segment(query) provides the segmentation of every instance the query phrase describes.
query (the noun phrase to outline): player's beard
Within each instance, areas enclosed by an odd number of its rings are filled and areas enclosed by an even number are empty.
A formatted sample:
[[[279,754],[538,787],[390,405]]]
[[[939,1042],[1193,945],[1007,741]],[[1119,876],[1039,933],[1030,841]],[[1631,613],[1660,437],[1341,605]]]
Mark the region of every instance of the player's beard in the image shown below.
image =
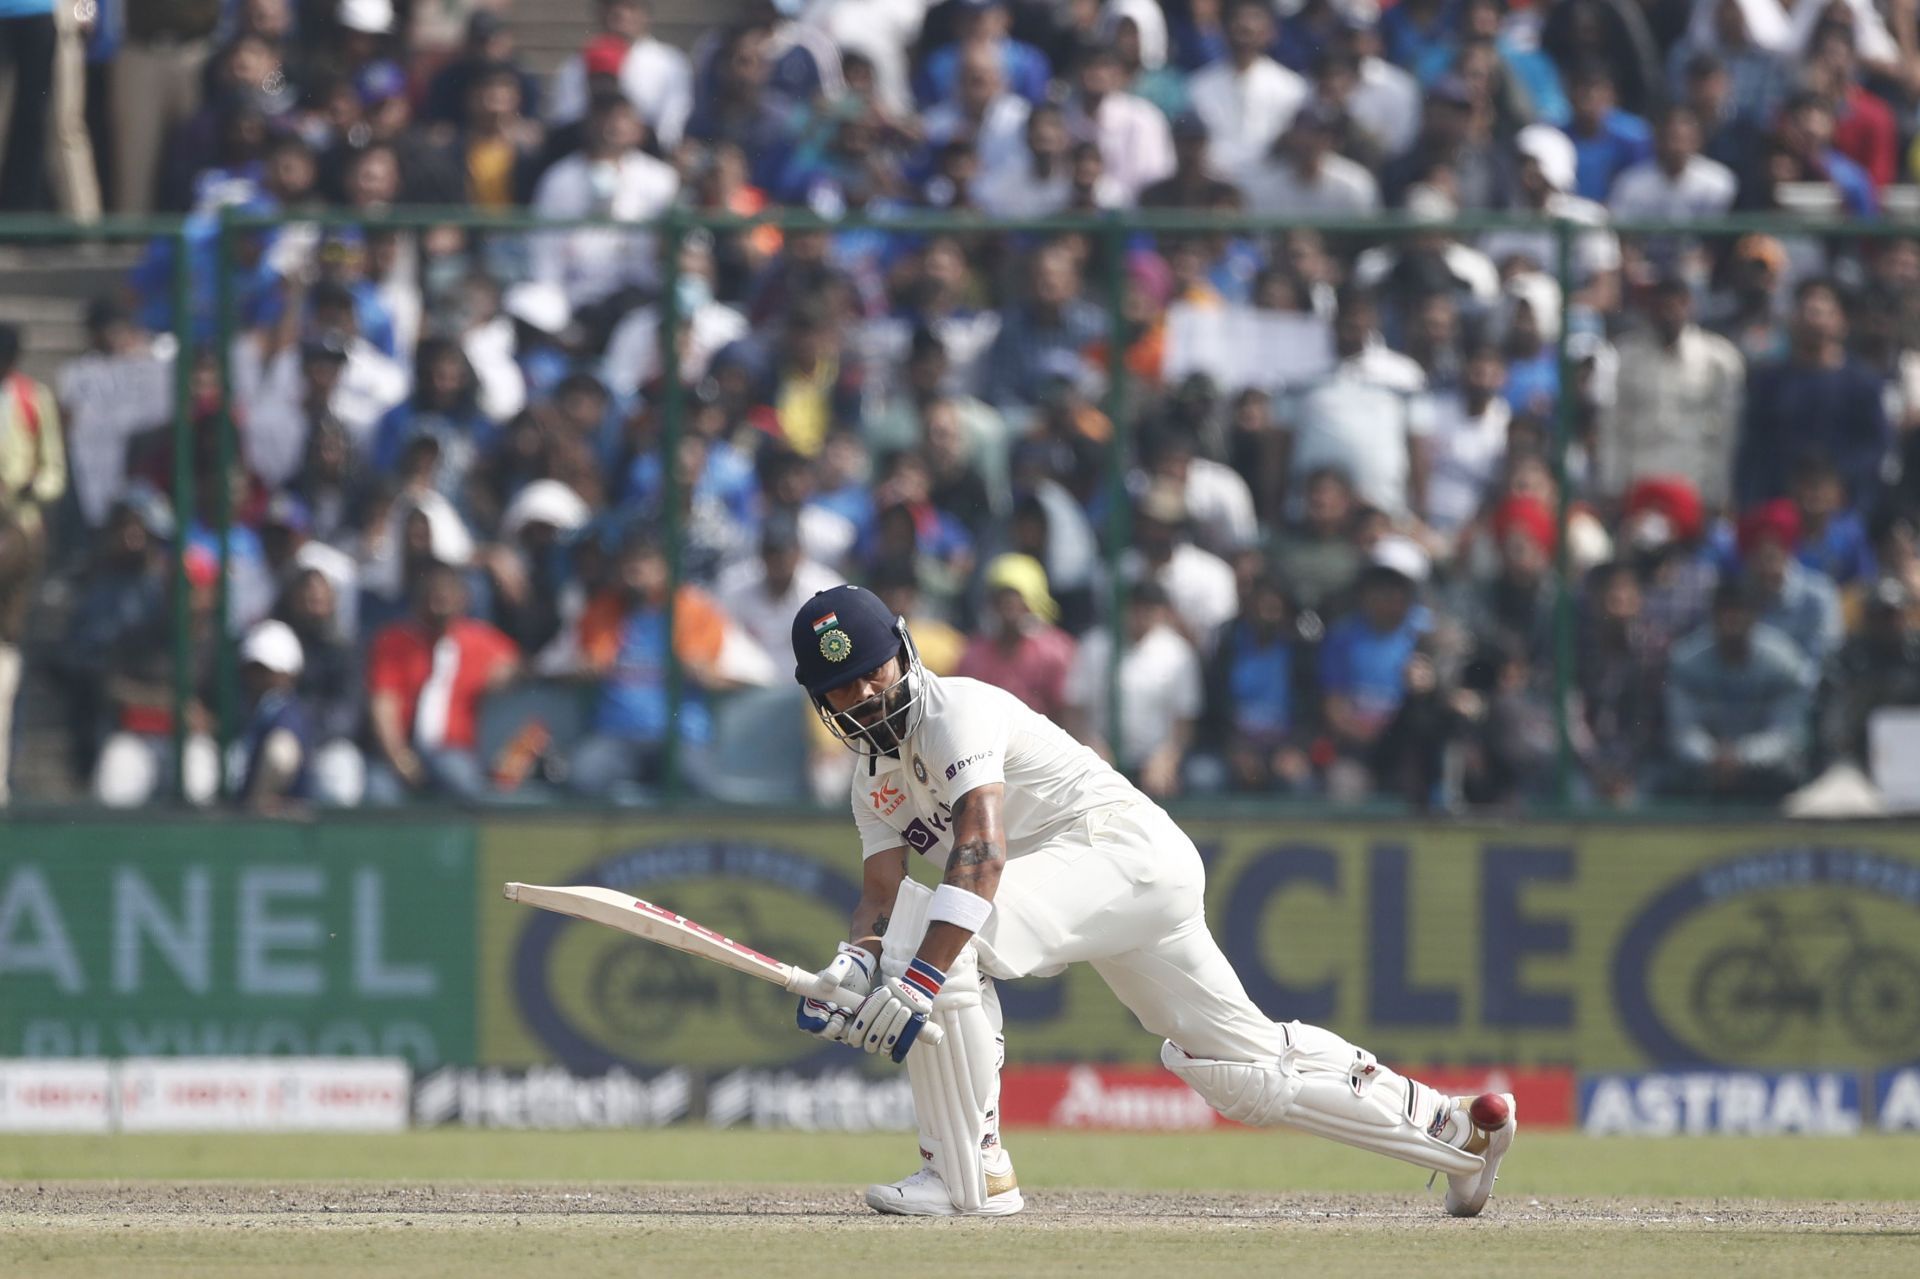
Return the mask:
[[[879,700],[882,713],[871,725],[863,722],[852,713],[867,704],[861,703],[838,714],[842,731],[849,736],[864,737],[881,755],[898,755],[906,730],[911,697],[905,674],[868,702]]]

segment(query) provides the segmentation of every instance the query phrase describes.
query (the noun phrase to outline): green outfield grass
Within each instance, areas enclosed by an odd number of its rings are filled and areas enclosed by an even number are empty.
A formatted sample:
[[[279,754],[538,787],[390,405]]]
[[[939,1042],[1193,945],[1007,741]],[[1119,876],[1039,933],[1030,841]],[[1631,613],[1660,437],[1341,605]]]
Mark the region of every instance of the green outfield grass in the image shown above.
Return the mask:
[[[910,1138],[897,1134],[812,1134],[678,1128],[626,1133],[480,1132],[448,1129],[385,1135],[170,1135],[94,1137],[19,1135],[0,1141],[0,1181],[81,1180],[673,1181],[859,1185],[900,1176],[916,1162]],[[1920,1201],[1920,1139],[1910,1137],[1638,1139],[1524,1131],[1502,1173],[1501,1190],[1509,1195]],[[1323,1141],[1273,1132],[1137,1135],[1013,1131],[1006,1136],[1023,1186],[1143,1190],[1404,1192],[1425,1180],[1412,1168]]]
[[[515,1279],[519,1276],[846,1279],[850,1274],[939,1279],[1015,1279],[1068,1274],[1120,1279],[1280,1274],[1305,1268],[1335,1274],[1605,1279],[1826,1276],[1903,1279],[1920,1272],[1920,1141],[1910,1138],[1613,1140],[1523,1131],[1484,1218],[1450,1221],[1416,1169],[1318,1141],[1284,1134],[1118,1135],[1012,1132],[1007,1139],[1031,1208],[1010,1220],[933,1222],[877,1217],[860,1204],[862,1183],[901,1176],[915,1161],[902,1135],[818,1135],[686,1129],[618,1134],[434,1131],[378,1136],[240,1136],[12,1137],[0,1142],[0,1276],[39,1279],[255,1279]]]

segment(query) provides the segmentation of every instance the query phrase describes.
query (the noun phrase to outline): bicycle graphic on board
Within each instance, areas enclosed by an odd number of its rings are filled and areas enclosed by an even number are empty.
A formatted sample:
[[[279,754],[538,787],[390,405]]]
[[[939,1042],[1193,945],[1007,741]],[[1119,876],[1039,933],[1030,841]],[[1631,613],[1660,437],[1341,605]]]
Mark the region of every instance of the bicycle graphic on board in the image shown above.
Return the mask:
[[[1775,1041],[1791,1016],[1816,1020],[1824,1014],[1834,1014],[1847,1035],[1864,1047],[1890,1054],[1920,1050],[1920,962],[1903,951],[1868,940],[1854,910],[1839,901],[1794,917],[1771,902],[1755,904],[1750,911],[1759,928],[1759,936],[1709,953],[1693,977],[1690,998],[1693,1014],[1718,1048],[1732,1054],[1761,1050]],[[1823,937],[1839,940],[1833,956],[1809,962],[1808,941]]]

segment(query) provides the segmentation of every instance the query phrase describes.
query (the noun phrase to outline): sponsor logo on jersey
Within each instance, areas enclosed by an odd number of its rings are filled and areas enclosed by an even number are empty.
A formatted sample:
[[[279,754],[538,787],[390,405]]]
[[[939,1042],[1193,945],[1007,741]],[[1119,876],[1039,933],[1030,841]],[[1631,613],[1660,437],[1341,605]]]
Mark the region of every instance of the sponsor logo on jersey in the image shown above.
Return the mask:
[[[870,791],[870,800],[877,813],[881,816],[890,816],[904,803],[906,795],[892,780],[882,782],[878,789]]]
[[[911,762],[915,778],[923,785],[927,784],[929,779],[928,771],[922,760],[918,755],[913,755]],[[951,771],[948,776],[951,777]]]
[[[917,818],[910,822],[901,832],[911,848],[925,855],[937,846],[951,823],[952,811],[949,805],[942,801],[934,814],[924,820]]]
[[[955,779],[958,774],[974,764],[992,758],[995,752],[987,751],[973,754],[948,765],[945,771],[945,778],[950,781]]]

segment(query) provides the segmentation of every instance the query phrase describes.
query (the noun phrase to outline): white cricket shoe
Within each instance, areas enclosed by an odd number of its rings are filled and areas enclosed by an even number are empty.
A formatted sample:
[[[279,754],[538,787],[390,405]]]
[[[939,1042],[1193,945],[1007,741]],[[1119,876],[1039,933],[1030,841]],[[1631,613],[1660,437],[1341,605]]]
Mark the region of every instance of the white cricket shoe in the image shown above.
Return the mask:
[[[987,1160],[987,1199],[984,1208],[976,1214],[963,1214],[954,1204],[940,1175],[929,1164],[897,1183],[870,1185],[865,1192],[866,1203],[882,1214],[939,1217],[962,1215],[1000,1216],[1018,1213],[1025,1206],[1009,1159],[1001,1149],[997,1161],[990,1155]]]
[[[1499,1165],[1512,1144],[1517,1130],[1517,1109],[1512,1094],[1482,1094],[1505,1102],[1506,1120],[1492,1128],[1482,1127],[1472,1119],[1472,1108],[1481,1098],[1455,1097],[1454,1102],[1469,1131],[1463,1149],[1481,1155],[1484,1161],[1482,1169],[1474,1174],[1449,1175],[1445,1202],[1446,1212],[1457,1217],[1474,1217],[1483,1210],[1493,1190]]]

